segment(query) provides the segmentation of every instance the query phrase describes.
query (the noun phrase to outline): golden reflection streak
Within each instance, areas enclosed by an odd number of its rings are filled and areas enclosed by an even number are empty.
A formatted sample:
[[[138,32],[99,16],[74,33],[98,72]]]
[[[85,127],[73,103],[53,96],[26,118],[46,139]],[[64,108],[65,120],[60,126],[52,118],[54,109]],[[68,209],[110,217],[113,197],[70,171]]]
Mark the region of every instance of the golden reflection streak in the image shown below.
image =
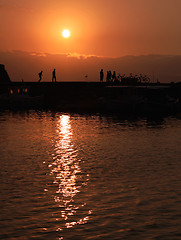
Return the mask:
[[[50,165],[51,169],[51,175],[54,175],[54,181],[53,183],[59,185],[54,197],[55,202],[58,203],[61,210],[61,217],[67,222],[70,216],[74,216],[79,208],[86,205],[86,202],[80,206],[76,206],[74,202],[74,198],[80,191],[81,186],[86,184],[84,183],[77,183],[78,179],[77,174],[81,175],[81,171],[77,155],[77,152],[74,147],[72,140],[72,131],[71,127],[70,118],[68,115],[62,115],[58,121],[57,126],[58,139],[55,145],[55,154],[53,157],[54,162]],[[72,227],[78,224],[85,224],[89,219],[89,215],[92,213],[90,209],[87,216],[79,220],[68,222],[65,223],[65,227],[68,228]],[[89,180],[87,178],[86,182]]]

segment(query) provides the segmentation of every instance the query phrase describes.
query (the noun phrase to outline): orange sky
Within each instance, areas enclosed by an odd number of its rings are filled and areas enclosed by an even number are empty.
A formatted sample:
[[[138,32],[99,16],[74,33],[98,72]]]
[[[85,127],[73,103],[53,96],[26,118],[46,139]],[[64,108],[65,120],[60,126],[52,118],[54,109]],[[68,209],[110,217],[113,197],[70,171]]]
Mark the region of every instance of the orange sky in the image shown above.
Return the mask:
[[[181,16],[180,12],[181,8],[181,0],[100,0],[44,0],[0,0],[0,34],[1,38],[0,51],[7,51],[16,50],[32,52],[42,52],[55,54],[60,53],[72,53],[101,56],[116,57],[127,55],[158,54],[170,54],[177,55],[181,54]],[[71,30],[71,37],[68,39],[62,39],[61,32],[65,27]]]

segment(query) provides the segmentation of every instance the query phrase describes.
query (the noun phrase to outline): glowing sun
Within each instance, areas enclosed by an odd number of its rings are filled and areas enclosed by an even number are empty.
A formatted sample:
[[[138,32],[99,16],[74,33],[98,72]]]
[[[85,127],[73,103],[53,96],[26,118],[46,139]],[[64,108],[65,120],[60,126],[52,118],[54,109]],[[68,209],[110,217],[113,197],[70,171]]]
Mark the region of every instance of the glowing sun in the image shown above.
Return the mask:
[[[62,31],[62,36],[65,38],[69,38],[70,36],[70,31],[67,29],[66,29]]]

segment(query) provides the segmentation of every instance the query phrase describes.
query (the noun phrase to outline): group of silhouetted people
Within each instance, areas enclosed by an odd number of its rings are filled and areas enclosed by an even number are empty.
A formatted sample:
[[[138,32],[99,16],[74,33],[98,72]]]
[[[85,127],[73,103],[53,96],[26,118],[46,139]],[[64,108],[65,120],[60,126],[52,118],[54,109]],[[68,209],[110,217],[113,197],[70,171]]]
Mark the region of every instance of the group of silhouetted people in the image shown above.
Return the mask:
[[[106,77],[106,82],[115,82],[117,79],[116,73],[114,70],[112,74],[111,70],[109,70],[108,72],[107,70]],[[104,74],[103,69],[101,69],[100,74],[100,82],[103,82],[104,78]]]
[[[55,68],[52,72],[52,82],[56,82],[56,70]],[[39,79],[38,81],[39,83],[42,79],[43,71],[42,70],[38,73]]]
[[[119,75],[121,74],[116,74],[116,71],[111,72],[111,70],[108,70],[106,74],[106,82],[112,84],[112,83],[115,84],[129,84],[144,83],[148,83],[150,82],[150,78],[147,76],[142,74],[138,75],[134,75],[131,73],[127,77],[125,74]],[[103,69],[101,69],[100,74],[100,82],[103,82],[104,78],[104,74]]]

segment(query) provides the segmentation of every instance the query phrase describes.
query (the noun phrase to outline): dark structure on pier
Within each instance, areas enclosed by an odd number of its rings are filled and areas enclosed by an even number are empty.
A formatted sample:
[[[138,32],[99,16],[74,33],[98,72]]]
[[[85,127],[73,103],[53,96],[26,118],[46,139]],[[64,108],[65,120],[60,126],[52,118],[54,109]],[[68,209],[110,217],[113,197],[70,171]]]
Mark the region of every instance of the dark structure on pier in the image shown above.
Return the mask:
[[[11,81],[6,70],[5,71],[5,66],[2,64],[0,64],[0,83],[10,83]]]

